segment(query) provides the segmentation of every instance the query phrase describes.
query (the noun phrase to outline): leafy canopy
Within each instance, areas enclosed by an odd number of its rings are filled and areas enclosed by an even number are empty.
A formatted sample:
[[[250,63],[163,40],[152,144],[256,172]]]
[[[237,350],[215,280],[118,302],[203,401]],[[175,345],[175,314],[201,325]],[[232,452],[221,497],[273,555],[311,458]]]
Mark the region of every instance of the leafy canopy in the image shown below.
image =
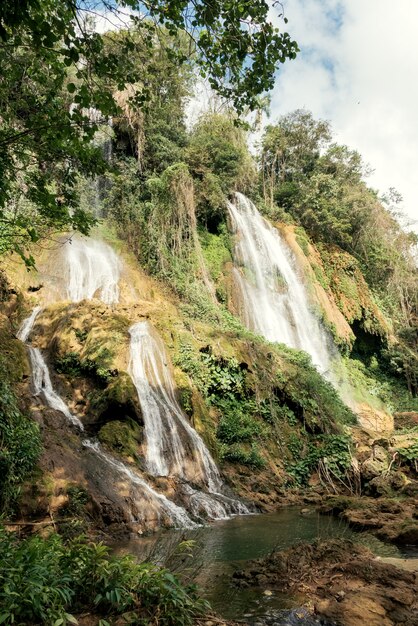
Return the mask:
[[[46,230],[70,228],[86,233],[95,220],[78,206],[76,188],[77,174],[97,175],[104,171],[106,163],[91,142],[100,124],[122,111],[113,95],[131,86],[130,107],[142,108],[150,99],[150,85],[143,79],[142,66],[137,56],[145,58],[159,45],[179,67],[193,60],[214,90],[232,103],[238,112],[256,107],[258,95],[273,87],[275,72],[279,64],[296,56],[297,47],[287,32],[280,32],[269,19],[269,3],[265,0],[164,1],[124,0],[98,3],[85,0],[27,0],[17,3],[12,0],[4,0],[0,17],[0,62],[2,69],[0,88],[0,253],[14,249],[23,256],[28,241],[36,242]],[[117,45],[108,45],[116,40],[114,34],[100,33],[93,23],[97,17],[105,21],[108,31],[115,22],[124,35],[117,38]],[[188,47],[172,45],[179,34],[187,38]]]

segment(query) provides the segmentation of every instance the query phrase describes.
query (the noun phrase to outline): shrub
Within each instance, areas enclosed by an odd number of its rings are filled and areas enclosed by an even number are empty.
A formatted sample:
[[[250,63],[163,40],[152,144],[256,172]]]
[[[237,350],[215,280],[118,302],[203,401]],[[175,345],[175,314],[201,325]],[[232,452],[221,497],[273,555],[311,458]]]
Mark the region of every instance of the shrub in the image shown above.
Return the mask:
[[[21,484],[30,476],[36,465],[41,452],[41,439],[38,425],[22,413],[19,408],[16,397],[8,381],[0,378],[0,512],[7,513],[13,513],[19,498]],[[0,360],[0,367],[5,366]]]
[[[192,624],[195,618],[208,610],[208,604],[199,598],[194,587],[183,587],[169,571],[146,563],[137,564],[131,556],[109,557],[109,549],[103,545],[91,543],[80,537],[64,543],[61,537],[55,534],[46,539],[33,537],[20,541],[0,527],[0,615],[0,624],[43,624],[55,626],[77,623],[74,614],[87,611],[106,617],[123,616],[124,622],[133,625],[157,623],[163,626],[186,626]],[[101,625],[110,624],[103,618]]]
[[[239,442],[250,442],[267,434],[267,430],[261,421],[256,419],[253,414],[256,406],[254,402],[250,401],[221,400],[217,402],[217,408],[221,411],[222,415],[217,431],[217,437],[219,441],[228,444]]]
[[[234,444],[230,446],[224,445],[220,447],[220,458],[225,461],[249,466],[259,470],[265,466],[266,462],[259,453],[257,445],[254,443],[248,451],[238,444]]]
[[[322,435],[311,440],[307,444],[307,448],[305,454],[303,454],[303,443],[294,435],[290,440],[289,445],[289,449],[296,462],[288,465],[287,471],[295,480],[298,485],[302,485],[306,484],[312,472],[317,470],[320,460],[324,462],[330,474],[338,479],[342,479],[345,475],[351,464],[351,456],[350,451],[351,437],[347,435]]]

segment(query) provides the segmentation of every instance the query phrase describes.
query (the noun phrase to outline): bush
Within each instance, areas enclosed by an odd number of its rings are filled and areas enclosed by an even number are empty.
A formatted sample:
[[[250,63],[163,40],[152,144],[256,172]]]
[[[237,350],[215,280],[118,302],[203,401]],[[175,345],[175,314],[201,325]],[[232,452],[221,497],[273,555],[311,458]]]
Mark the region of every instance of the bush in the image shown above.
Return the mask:
[[[322,435],[308,442],[306,451],[303,455],[303,442],[294,435],[290,440],[289,445],[289,449],[296,462],[288,465],[287,471],[295,480],[298,485],[305,485],[313,471],[317,470],[320,461],[324,462],[330,474],[338,479],[342,479],[351,465],[351,461],[350,446],[352,442],[350,436],[344,435]]]
[[[55,534],[46,539],[33,537],[20,541],[0,527],[0,615],[0,624],[44,624],[52,626],[61,626],[77,623],[74,614],[87,611],[105,617],[124,616],[125,623],[133,625],[157,623],[163,626],[186,626],[193,623],[195,617],[208,611],[208,604],[198,597],[194,587],[183,587],[169,571],[146,563],[137,564],[131,556],[119,557],[109,557],[109,549],[103,545],[91,543],[80,537],[64,544],[62,538]],[[104,626],[110,624],[104,618],[100,623]]]
[[[38,425],[23,414],[19,409],[16,397],[8,381],[0,378],[0,512],[9,514],[14,512],[19,499],[21,485],[32,473],[36,465],[41,452],[41,439]],[[0,367],[4,367],[4,363],[0,362]]]
[[[261,469],[266,465],[266,461],[260,455],[256,444],[253,444],[249,451],[245,449],[241,446],[236,444],[229,446],[221,446],[220,451],[220,456],[222,460],[238,464],[246,465],[257,469]]]
[[[257,407],[253,401],[221,400],[217,402],[217,407],[221,412],[222,416],[217,431],[217,437],[219,441],[228,444],[239,442],[250,442],[267,434],[266,426],[252,415]]]

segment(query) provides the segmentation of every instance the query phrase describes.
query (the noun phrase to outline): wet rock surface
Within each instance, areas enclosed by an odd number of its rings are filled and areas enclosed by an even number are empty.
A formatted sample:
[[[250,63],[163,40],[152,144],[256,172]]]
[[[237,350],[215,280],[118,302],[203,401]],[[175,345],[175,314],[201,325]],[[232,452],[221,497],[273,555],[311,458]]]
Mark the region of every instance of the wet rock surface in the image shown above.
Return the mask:
[[[233,582],[237,587],[254,586],[274,592],[286,591],[290,594],[303,594],[312,610],[300,624],[320,623],[341,626],[418,626],[418,572],[403,570],[393,565],[375,559],[372,553],[366,548],[345,540],[330,540],[311,544],[301,544],[283,552],[276,552],[265,558],[254,561],[244,570],[238,570],[233,575]],[[279,622],[279,624],[299,622]],[[269,621],[259,622],[265,624]]]
[[[336,497],[327,498],[320,508],[321,512],[337,516],[346,521],[356,530],[370,532],[381,540],[401,545],[418,545],[418,498],[405,496],[397,499],[389,498],[380,498],[376,499],[364,497],[360,498],[354,497]]]

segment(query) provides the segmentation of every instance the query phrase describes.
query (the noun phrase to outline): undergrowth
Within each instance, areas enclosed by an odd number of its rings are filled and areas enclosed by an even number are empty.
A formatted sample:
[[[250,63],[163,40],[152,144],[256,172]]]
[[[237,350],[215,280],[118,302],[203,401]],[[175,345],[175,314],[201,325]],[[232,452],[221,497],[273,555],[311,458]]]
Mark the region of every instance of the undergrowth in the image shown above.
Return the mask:
[[[2,373],[0,377],[0,513],[14,514],[20,497],[22,483],[31,475],[35,468],[41,452],[41,439],[38,425],[20,411],[16,396],[9,381]],[[0,358],[0,369],[5,372],[5,362]]]
[[[195,618],[208,611],[208,604],[198,596],[193,586],[183,587],[174,575],[167,570],[148,563],[136,563],[132,556],[112,557],[107,546],[92,543],[81,537],[73,539],[66,544],[59,535],[54,534],[46,539],[36,536],[20,541],[12,534],[0,527],[0,624],[44,624],[48,626],[63,626],[77,623],[76,614],[89,612],[100,617],[99,626],[110,626],[119,615],[124,624],[136,625],[187,626],[193,623]]]

